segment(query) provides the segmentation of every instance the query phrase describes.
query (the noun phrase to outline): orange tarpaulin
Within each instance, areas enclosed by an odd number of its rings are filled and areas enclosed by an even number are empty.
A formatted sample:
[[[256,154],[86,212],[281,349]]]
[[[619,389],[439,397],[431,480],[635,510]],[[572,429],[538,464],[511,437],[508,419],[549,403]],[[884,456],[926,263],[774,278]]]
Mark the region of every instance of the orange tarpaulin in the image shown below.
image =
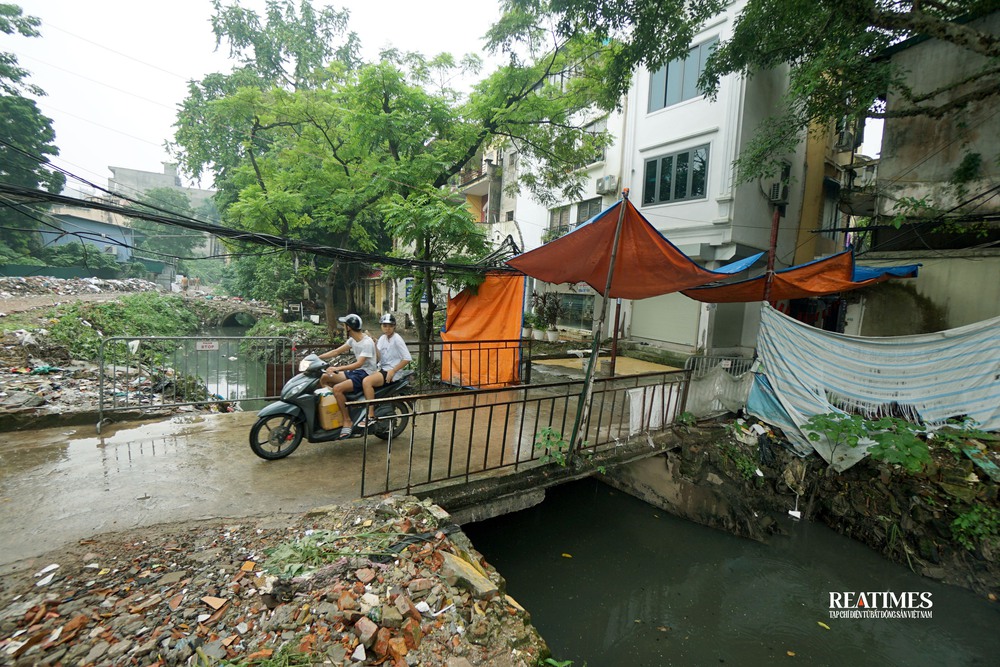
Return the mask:
[[[468,290],[464,290],[448,301],[446,325],[442,338],[445,343],[442,355],[441,381],[461,386],[485,387],[506,385],[519,382],[520,340],[524,294],[524,276],[494,273],[488,275],[475,294]]]
[[[585,282],[602,294],[606,288],[615,231],[622,206],[624,211],[618,251],[609,296],[613,298],[640,299],[677,291],[717,281],[747,267],[761,254],[714,271],[702,268],[680,251],[646,220],[628,199],[623,199],[572,232],[507,262],[512,267],[537,279],[550,283],[568,283]]]
[[[882,282],[895,276],[916,274],[916,266],[899,267],[903,269],[912,268],[912,273],[884,273],[865,280],[857,280],[853,251],[849,249],[835,255],[805,264],[774,272],[768,298],[772,302],[834,294]],[[701,287],[682,291],[686,296],[699,301],[710,303],[735,303],[761,301],[765,300],[766,278],[765,274],[754,278],[718,286]]]

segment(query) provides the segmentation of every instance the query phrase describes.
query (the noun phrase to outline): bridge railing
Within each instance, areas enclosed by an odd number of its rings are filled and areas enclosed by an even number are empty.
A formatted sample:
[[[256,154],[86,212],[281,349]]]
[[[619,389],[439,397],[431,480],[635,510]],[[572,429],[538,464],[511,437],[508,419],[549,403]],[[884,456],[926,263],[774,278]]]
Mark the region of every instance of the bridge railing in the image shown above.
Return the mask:
[[[530,339],[497,339],[469,341],[433,341],[429,343],[431,368],[416,374],[414,381],[420,391],[434,391],[451,387],[475,389],[531,383],[532,344]],[[299,352],[325,352],[340,346],[342,342],[330,341],[309,341],[298,345]],[[409,367],[416,372],[420,344],[415,341],[406,341],[407,346],[414,360]]]
[[[380,401],[394,405],[398,414],[406,417],[411,427],[384,441],[369,436],[364,440],[361,496],[395,492],[412,492],[488,477],[499,472],[549,464],[565,464],[570,454],[569,443],[584,381],[575,381],[411,396]],[[595,380],[588,423],[581,428],[582,445],[572,456],[585,457],[617,448],[649,448],[649,433],[668,427],[685,408],[689,371],[670,371]]]
[[[296,372],[290,362],[295,354],[293,342],[288,337],[110,337],[102,340],[99,352],[99,404],[98,433],[108,414],[125,411],[148,411],[186,406],[214,406],[223,411],[231,409],[236,402],[278,398],[282,385]]]

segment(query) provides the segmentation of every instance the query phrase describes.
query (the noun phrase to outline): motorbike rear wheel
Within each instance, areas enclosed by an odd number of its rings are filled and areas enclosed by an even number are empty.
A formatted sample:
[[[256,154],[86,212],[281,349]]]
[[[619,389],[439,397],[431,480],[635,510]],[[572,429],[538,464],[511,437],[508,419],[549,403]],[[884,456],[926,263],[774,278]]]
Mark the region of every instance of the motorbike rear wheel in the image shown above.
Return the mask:
[[[407,426],[409,419],[409,413],[412,412],[412,404],[408,403],[394,403],[390,406],[383,406],[381,410],[376,409],[376,415],[379,419],[371,426],[371,433],[382,440],[388,440],[390,435],[394,438],[398,436]],[[391,411],[392,416],[388,415]]]
[[[290,455],[299,445],[303,437],[305,426],[304,419],[300,416],[293,416],[285,414],[276,414],[259,419],[251,429],[249,438],[251,448],[256,455],[267,460],[276,460]]]

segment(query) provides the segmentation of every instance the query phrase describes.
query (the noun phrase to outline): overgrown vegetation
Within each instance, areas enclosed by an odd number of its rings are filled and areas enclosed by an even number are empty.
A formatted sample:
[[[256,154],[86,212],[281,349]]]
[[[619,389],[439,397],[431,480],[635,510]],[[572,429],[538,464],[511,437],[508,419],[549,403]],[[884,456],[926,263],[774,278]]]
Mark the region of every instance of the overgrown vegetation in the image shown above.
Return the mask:
[[[98,357],[102,339],[115,336],[180,336],[193,334],[199,328],[199,320],[182,298],[147,292],[124,296],[117,300],[98,303],[77,303],[55,312],[48,331],[48,342],[66,348],[72,358],[95,361]]]
[[[1000,548],[1000,510],[977,503],[972,506],[969,510],[957,516],[950,524],[952,535],[957,542],[970,551],[974,551],[978,548],[986,547],[992,549]]]
[[[900,465],[913,474],[922,472],[932,461],[926,441],[919,436],[926,436],[926,428],[900,418],[888,416],[873,420],[858,415],[834,412],[811,417],[803,428],[812,442],[819,442],[825,437],[830,444],[832,454],[842,447],[855,448],[865,440],[873,442],[867,451],[872,458],[886,463]]]

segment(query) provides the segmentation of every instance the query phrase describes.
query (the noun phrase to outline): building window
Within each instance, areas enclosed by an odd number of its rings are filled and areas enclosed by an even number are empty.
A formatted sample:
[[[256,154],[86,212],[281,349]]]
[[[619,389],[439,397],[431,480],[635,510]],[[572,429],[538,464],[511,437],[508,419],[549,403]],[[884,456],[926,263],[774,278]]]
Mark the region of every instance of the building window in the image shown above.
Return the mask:
[[[511,210],[510,211],[506,211],[505,215],[505,219],[508,223],[514,220],[514,212],[515,211]]]
[[[646,160],[644,173],[643,204],[654,204],[695,199],[705,198],[707,190],[708,144],[688,150]]]
[[[585,126],[584,131],[593,136],[597,137],[607,131],[607,115]],[[597,149],[589,161],[588,164],[604,161],[606,157],[605,148]]]
[[[686,58],[673,61],[651,75],[648,111],[652,112],[698,96],[697,81],[705,67],[708,57],[718,44],[717,36],[691,48]]]
[[[578,204],[576,222],[578,225],[588,220],[602,211],[602,199],[599,197],[589,200],[583,201]]]
[[[570,206],[563,206],[558,208],[550,210],[550,216],[548,229],[542,234],[542,242],[546,243],[562,236],[569,232],[570,218]]]

